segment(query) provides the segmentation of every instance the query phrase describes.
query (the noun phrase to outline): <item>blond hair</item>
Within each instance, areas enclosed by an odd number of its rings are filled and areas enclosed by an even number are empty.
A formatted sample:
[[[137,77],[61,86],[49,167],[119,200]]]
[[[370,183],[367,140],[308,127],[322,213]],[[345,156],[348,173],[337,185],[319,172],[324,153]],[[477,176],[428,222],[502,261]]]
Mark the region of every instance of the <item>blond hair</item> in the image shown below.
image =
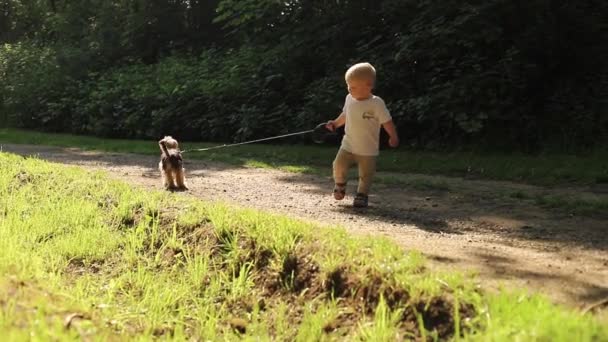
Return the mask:
[[[365,62],[366,63],[358,63],[350,67],[345,74],[345,79],[347,83],[351,80],[369,80],[375,83],[376,77],[376,71],[374,67],[369,63]]]

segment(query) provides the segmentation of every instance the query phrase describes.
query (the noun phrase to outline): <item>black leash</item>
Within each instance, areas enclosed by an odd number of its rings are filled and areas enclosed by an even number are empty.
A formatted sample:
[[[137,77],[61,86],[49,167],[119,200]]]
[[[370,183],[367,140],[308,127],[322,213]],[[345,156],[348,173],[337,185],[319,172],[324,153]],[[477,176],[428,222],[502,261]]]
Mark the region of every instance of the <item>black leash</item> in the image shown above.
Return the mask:
[[[294,136],[302,135],[315,132],[315,128],[311,130],[308,130],[299,132],[286,134],[282,135],[259,139],[238,143],[231,144],[227,144],[205,148],[195,149],[189,149],[180,152],[183,153],[198,151],[207,151],[211,150],[231,147],[248,144],[283,138],[287,137]]]

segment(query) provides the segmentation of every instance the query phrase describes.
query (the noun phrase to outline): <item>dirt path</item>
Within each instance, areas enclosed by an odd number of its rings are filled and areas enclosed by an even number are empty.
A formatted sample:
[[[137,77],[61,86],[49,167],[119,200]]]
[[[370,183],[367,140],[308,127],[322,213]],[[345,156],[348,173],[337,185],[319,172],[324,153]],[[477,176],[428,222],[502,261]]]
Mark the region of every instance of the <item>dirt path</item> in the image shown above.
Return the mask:
[[[506,182],[474,181],[444,177],[413,176],[419,179],[438,181],[449,185],[449,190],[442,189],[416,190],[414,186],[402,187],[377,184],[370,199],[371,207],[364,211],[351,209],[349,196],[344,202],[335,202],[330,194],[332,182],[330,178],[263,169],[242,168],[216,163],[187,161],[187,176],[191,195],[208,200],[221,200],[329,224],[340,224],[356,234],[386,235],[405,248],[420,250],[430,258],[434,267],[448,269],[473,270],[477,273],[484,287],[496,288],[502,284],[526,287],[541,291],[557,302],[581,307],[608,297],[608,216],[596,217],[578,217],[565,212],[540,208],[530,201],[513,199],[503,194],[523,190],[533,193],[567,192],[573,189],[554,190]],[[4,151],[25,155],[35,155],[44,160],[108,171],[113,175],[144,187],[160,189],[157,159],[149,156],[86,152],[79,150],[20,145],[3,145]]]

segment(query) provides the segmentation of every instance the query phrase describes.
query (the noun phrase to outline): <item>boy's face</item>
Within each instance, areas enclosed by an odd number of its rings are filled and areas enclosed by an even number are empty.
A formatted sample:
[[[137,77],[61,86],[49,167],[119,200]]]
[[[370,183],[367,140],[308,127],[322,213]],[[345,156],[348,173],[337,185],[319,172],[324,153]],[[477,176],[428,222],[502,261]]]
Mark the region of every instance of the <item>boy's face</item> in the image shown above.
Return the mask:
[[[347,81],[347,85],[349,93],[357,100],[363,100],[369,98],[371,94],[373,87],[373,80],[357,79],[352,79]]]

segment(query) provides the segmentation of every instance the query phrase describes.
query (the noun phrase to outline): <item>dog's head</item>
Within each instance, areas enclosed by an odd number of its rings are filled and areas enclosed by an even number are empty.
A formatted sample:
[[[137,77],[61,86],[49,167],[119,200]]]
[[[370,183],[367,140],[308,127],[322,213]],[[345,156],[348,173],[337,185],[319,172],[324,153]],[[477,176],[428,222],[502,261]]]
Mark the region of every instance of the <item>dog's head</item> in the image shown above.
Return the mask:
[[[179,146],[177,140],[176,140],[170,136],[166,136],[159,142],[164,142],[165,146],[169,149],[178,149]]]

